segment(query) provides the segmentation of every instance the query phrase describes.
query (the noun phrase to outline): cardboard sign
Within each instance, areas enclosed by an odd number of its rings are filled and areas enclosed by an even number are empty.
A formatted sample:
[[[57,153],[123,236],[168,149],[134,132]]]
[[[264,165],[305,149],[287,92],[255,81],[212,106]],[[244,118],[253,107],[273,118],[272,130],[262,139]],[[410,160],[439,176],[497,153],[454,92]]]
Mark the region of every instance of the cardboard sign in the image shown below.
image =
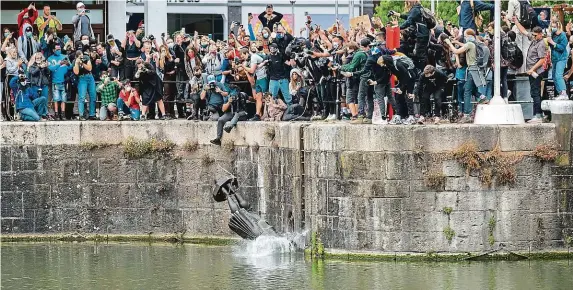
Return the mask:
[[[360,16],[350,19],[350,27],[352,28],[356,28],[360,26],[362,24],[366,30],[366,31],[370,31],[372,26],[371,21],[368,15],[364,15]]]

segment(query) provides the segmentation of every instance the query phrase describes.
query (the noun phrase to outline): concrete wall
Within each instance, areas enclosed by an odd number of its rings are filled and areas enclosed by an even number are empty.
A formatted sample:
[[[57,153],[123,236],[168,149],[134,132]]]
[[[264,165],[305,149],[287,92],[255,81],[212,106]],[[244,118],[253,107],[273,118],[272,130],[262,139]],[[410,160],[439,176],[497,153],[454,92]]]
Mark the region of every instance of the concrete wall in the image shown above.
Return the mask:
[[[560,249],[573,231],[573,169],[540,162],[526,155],[516,166],[517,182],[510,186],[483,186],[474,172],[468,174],[455,160],[434,158],[455,149],[468,140],[476,141],[480,151],[491,151],[497,143],[505,153],[530,154],[536,146],[556,140],[555,126],[551,124],[516,126],[441,125],[437,126],[352,126],[343,124],[259,123],[240,124],[237,130],[224,137],[227,146],[217,147],[208,144],[215,134],[215,123],[178,121],[154,122],[91,122],[1,123],[2,233],[54,233],[71,232],[108,233],[169,233],[185,231],[190,236],[235,236],[227,227],[229,213],[225,203],[214,203],[211,197],[212,180],[229,172],[238,176],[242,190],[257,211],[281,232],[307,228],[319,233],[326,247],[331,249],[394,252],[476,252],[498,248],[501,244],[511,250]],[[131,160],[124,156],[120,143],[130,136],[145,139],[153,137],[169,139],[179,145],[170,155]],[[430,167],[446,177],[440,189],[427,188],[424,179]],[[185,151],[182,146],[186,141],[199,142],[198,150],[191,152]],[[85,143],[113,144],[109,147],[88,150]],[[447,227],[455,233],[450,241],[443,232]],[[211,165],[202,165],[206,156],[215,160]],[[448,207],[453,210],[449,215],[442,212]]]

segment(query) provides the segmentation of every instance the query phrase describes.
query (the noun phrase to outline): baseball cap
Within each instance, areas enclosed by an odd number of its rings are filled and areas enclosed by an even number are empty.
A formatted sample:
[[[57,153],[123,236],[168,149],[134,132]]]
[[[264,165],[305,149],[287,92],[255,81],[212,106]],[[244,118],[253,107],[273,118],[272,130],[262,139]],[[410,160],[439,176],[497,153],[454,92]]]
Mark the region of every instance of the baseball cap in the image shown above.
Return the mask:
[[[83,7],[85,8],[85,6],[83,2],[78,2],[76,5],[76,7],[77,9]]]
[[[269,45],[269,47],[278,48],[278,47],[277,43],[273,43]]]
[[[271,4],[269,4],[265,7],[268,8],[273,8],[273,5]]]
[[[107,36],[107,40],[110,41],[110,40],[114,40],[114,36],[112,34],[108,34]]]
[[[216,81],[215,77],[214,75],[210,75],[207,77],[207,81],[209,84],[217,82]]]

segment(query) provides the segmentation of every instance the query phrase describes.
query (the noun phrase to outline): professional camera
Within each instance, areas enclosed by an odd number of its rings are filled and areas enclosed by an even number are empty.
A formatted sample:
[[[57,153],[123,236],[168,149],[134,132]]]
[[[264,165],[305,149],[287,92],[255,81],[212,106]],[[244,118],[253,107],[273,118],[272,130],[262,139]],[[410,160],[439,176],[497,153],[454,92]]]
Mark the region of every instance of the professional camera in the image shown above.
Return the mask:
[[[27,78],[25,74],[19,74],[18,77],[18,81],[21,82],[27,81]]]
[[[82,55],[81,61],[85,64],[87,64],[89,62],[90,58],[91,57],[87,54],[83,54],[85,55]]]
[[[394,16],[396,12],[392,10],[390,10],[387,14],[387,16],[388,18]]]
[[[156,38],[152,35],[149,35],[148,38],[150,41],[154,41],[155,39]]]
[[[209,83],[208,86],[208,90],[213,91],[216,89],[216,83]]]
[[[295,38],[287,47],[284,52],[292,58],[296,58],[297,54],[302,54],[307,47],[307,40],[304,38]]]

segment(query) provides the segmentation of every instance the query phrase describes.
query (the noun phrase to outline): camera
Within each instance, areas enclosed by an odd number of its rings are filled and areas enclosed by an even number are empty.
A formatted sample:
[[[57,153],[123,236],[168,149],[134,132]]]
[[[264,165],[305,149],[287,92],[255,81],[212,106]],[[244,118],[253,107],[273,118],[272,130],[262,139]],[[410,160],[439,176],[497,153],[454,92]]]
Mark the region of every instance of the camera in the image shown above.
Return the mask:
[[[156,38],[152,35],[149,35],[148,38],[150,41],[154,41],[155,39]]]
[[[241,62],[240,58],[236,57],[235,56],[234,61],[235,65],[240,65],[241,63]]]
[[[391,10],[387,13],[387,17],[391,17],[395,15],[395,11]]]
[[[85,64],[87,64],[90,59],[90,56],[86,54],[84,54],[81,59],[81,61]]]
[[[209,83],[208,86],[208,90],[213,91],[216,89],[216,83]]]
[[[110,77],[110,81],[116,81],[116,78],[114,77]]]

